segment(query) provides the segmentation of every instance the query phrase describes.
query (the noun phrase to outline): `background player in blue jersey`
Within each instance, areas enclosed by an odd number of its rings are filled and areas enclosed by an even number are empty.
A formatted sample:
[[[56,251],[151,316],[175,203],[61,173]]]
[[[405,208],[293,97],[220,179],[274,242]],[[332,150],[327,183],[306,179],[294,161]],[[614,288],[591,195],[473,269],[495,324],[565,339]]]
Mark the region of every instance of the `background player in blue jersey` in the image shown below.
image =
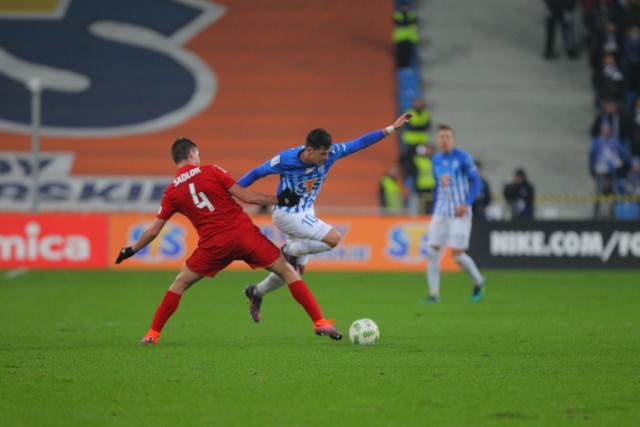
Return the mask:
[[[471,301],[476,302],[480,300],[484,292],[485,279],[480,273],[472,258],[465,253],[469,244],[472,222],[471,206],[481,188],[481,180],[471,155],[466,152],[455,147],[455,137],[452,128],[446,125],[439,125],[436,140],[440,152],[433,157],[433,169],[436,181],[433,212],[429,232],[429,248],[427,272],[427,277],[429,289],[429,296],[421,301],[425,303],[431,303],[440,301],[440,263],[443,247],[450,246],[454,260],[473,278],[474,286]]]
[[[246,188],[257,180],[271,174],[280,174],[279,191],[290,189],[300,196],[299,202],[296,206],[288,208],[275,207],[272,215],[275,226],[289,237],[287,243],[282,249],[287,259],[303,273],[308,260],[308,255],[327,251],[337,246],[341,239],[340,232],[315,216],[314,203],[329,170],[336,161],[378,142],[406,124],[412,115],[405,112],[391,126],[369,133],[349,142],[333,144],[331,135],[325,129],[314,129],[307,136],[305,145],[285,150],[263,164],[250,171],[237,182]],[[245,292],[251,303],[251,312],[254,320],[258,322],[261,297],[285,284],[276,274],[271,274],[258,285],[246,287]]]

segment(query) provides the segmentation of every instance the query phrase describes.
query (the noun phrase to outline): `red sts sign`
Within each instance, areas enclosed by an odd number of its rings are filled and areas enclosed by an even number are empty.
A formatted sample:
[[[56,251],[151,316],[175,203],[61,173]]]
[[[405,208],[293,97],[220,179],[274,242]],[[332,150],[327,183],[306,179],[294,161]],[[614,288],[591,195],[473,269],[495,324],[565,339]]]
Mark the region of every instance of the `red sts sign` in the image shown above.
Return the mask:
[[[30,267],[47,268],[94,268],[106,266],[108,216],[104,215],[60,215],[50,214],[48,215],[12,215],[4,216],[0,226],[0,268]]]

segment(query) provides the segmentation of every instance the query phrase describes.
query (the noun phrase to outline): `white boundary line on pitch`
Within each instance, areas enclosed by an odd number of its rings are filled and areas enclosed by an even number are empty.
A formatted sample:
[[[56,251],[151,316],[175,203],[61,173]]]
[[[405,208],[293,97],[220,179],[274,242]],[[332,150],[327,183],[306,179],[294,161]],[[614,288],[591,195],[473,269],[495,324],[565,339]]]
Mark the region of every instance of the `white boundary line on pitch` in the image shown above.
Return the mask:
[[[10,270],[8,270],[4,275],[5,279],[9,280],[14,279],[27,273],[30,270],[26,267],[20,267]]]

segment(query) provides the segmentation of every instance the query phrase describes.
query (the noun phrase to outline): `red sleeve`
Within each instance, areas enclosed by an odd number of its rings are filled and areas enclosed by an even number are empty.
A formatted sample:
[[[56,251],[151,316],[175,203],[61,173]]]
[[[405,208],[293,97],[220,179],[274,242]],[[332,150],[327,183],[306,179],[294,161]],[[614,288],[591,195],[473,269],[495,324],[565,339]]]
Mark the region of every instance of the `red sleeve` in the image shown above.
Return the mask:
[[[156,216],[156,217],[160,219],[167,220],[176,212],[176,209],[168,194],[168,190],[166,190],[161,201],[160,207]]]
[[[213,165],[212,167],[214,174],[220,181],[223,185],[225,189],[229,189],[232,185],[236,183],[236,182],[227,171],[220,167],[216,165]]]

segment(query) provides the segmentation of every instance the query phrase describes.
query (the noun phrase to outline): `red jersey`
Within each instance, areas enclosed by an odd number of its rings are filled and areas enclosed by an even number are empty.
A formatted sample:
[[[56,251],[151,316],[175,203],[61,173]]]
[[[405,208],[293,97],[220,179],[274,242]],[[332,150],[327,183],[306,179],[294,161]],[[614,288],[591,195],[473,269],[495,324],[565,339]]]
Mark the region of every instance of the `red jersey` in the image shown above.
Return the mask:
[[[241,235],[255,227],[251,220],[227,190],[236,182],[224,169],[214,165],[200,166],[186,165],[179,169],[175,177],[165,190],[157,217],[161,219],[168,220],[174,213],[179,212],[186,216],[196,229],[199,236],[198,247],[206,249],[217,247],[224,247]]]

